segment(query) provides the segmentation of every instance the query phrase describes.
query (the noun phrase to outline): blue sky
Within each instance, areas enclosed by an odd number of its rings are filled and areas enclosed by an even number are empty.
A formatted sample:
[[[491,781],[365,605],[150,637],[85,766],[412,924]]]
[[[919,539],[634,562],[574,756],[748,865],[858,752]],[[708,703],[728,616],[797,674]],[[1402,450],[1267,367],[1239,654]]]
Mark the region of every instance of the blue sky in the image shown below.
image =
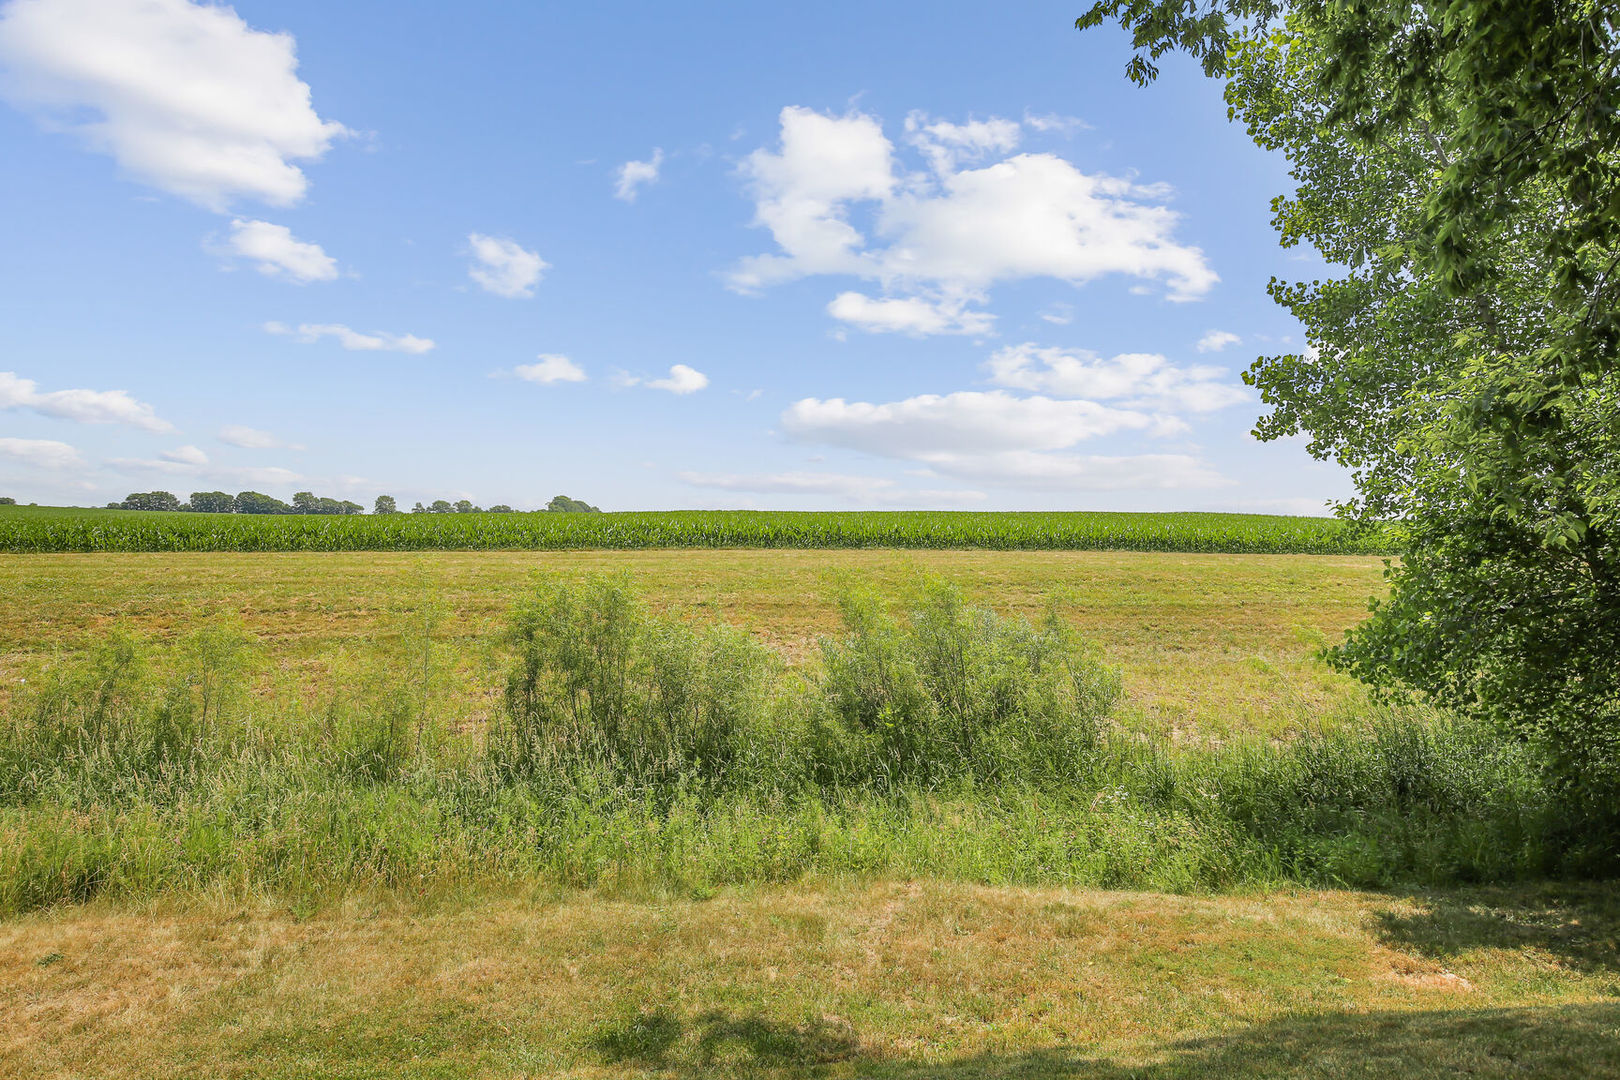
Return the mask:
[[[1218,87],[1178,60],[1147,90],[1122,77],[1129,43],[1113,30],[1073,31],[1079,4],[823,3],[807,11],[766,4],[644,5],[241,2],[230,8],[173,0],[8,0],[0,11],[0,492],[28,502],[98,504],[138,489],[303,491],[370,502],[377,493],[538,507],[559,491],[614,509],[692,508],[1226,509],[1314,513],[1349,484],[1295,441],[1260,445],[1248,434],[1261,407],[1237,376],[1256,354],[1303,348],[1297,326],[1264,295],[1267,279],[1323,276],[1320,259],[1276,247],[1268,201],[1289,186],[1285,167],[1227,122]]]

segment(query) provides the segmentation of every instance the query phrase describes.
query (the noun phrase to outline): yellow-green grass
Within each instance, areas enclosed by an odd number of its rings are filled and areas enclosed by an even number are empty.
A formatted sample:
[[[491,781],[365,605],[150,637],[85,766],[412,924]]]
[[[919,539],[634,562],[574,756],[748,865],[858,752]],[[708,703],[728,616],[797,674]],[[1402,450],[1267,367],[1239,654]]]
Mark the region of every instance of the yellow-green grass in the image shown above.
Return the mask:
[[[388,647],[408,613],[431,599],[445,610],[444,630],[468,702],[486,701],[500,679],[489,646],[511,604],[536,573],[584,574],[623,571],[655,608],[741,624],[795,661],[813,654],[816,636],[836,628],[836,594],[849,584],[873,587],[903,603],[929,574],[958,583],[975,600],[1005,612],[1039,615],[1052,596],[1063,600],[1066,613],[1123,671],[1134,721],[1174,734],[1280,730],[1329,710],[1356,691],[1316,659],[1316,651],[1365,616],[1367,598],[1382,591],[1382,559],[1362,556],[1289,556],[1095,552],[654,550],[601,552],[259,553],[151,553],[0,556],[0,684],[9,684],[45,650],[86,645],[115,624],[167,637],[219,612],[238,614],[278,669],[312,686],[320,685],[333,652],[344,646]]]
[[[751,886],[676,896],[430,882],[303,907],[221,885],[149,901],[66,905],[0,922],[0,1077],[886,1077],[921,1080],[991,1077],[1169,1080],[1197,1077],[1620,1077],[1620,893],[1611,886],[1532,885],[1413,894],[1295,891],[1212,897],[989,886],[956,882],[810,878],[790,887]],[[342,649],[388,647],[426,602],[444,609],[443,637],[474,710],[498,685],[492,638],[532,573],[626,571],[654,608],[739,623],[798,661],[837,623],[833,599],[844,583],[871,586],[904,601],[928,574],[947,578],[998,610],[1038,614],[1051,594],[1124,671],[1136,720],[1181,734],[1271,730],[1327,713],[1357,693],[1312,656],[1356,621],[1381,583],[1377,558],[1029,552],[648,551],[551,553],[54,555],[0,557],[0,676],[8,682],[49,649],[82,647],[116,624],[171,638],[210,614],[237,613],[282,677],[318,686]]]
[[[563,894],[402,906],[394,897],[301,918],[270,910],[222,908],[145,912],[75,907],[0,924],[0,1073],[21,1077],[533,1077],[728,1076],[1169,1080],[1173,1078],[1620,1077],[1620,906],[1611,890],[1547,886],[1399,896],[1306,892],[1216,898],[898,882],[724,891],[701,901]]]

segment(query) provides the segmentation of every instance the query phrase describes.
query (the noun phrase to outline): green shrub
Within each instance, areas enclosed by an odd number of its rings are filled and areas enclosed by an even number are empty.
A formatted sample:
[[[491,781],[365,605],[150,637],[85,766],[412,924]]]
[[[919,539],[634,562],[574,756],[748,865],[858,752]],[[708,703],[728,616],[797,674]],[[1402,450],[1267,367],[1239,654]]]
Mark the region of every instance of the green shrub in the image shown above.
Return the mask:
[[[650,616],[623,579],[598,577],[577,588],[560,582],[544,584],[513,610],[506,641],[515,656],[505,691],[506,721],[491,741],[490,757],[497,767],[529,774],[545,769],[604,768],[628,782],[660,787],[683,780],[724,787],[760,741],[768,741],[765,723],[772,712],[776,665],[771,653],[740,631],[722,625],[695,632],[675,620]]]
[[[817,705],[841,728],[851,748],[819,765],[820,776],[892,786],[970,778],[981,783],[1077,781],[1086,772],[1103,723],[1117,703],[1121,682],[1053,611],[1040,628],[968,605],[956,587],[934,583],[905,623],[892,619],[877,596],[851,594],[842,600],[843,637],[824,639]]]

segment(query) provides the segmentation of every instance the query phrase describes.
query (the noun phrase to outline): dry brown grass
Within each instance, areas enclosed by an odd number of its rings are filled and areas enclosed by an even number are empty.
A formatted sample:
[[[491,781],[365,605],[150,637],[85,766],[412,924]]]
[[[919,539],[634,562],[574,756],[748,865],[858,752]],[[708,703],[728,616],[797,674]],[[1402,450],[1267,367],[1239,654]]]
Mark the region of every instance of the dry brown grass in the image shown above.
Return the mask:
[[[1586,1076],[1620,1076],[1620,970],[1612,939],[1620,912],[1611,896],[1550,888],[1414,898],[1319,892],[1212,898],[905,883],[726,892],[705,901],[576,896],[496,899],[423,910],[359,904],[304,920],[269,911],[198,910],[140,915],[79,908],[0,925],[0,1065],[12,1076],[615,1076],[654,1073],[961,1077],[983,1075],[1146,1077],[1229,1075],[1233,1060],[1266,1063],[1267,1039],[1302,1040],[1315,1054],[1257,1075],[1431,1075],[1414,1064],[1433,1056],[1436,1074],[1477,1065],[1476,1075],[1551,1076],[1576,1053]],[[1486,1034],[1435,1039],[1433,1029],[1473,1018],[1489,1020],[1480,1031],[1520,1032],[1515,1060],[1493,1058]],[[1357,1072],[1357,1061],[1406,1060],[1414,1071]],[[1339,1060],[1349,1072],[1312,1071],[1314,1060]],[[1535,943],[1523,940],[1524,920],[1545,924]]]

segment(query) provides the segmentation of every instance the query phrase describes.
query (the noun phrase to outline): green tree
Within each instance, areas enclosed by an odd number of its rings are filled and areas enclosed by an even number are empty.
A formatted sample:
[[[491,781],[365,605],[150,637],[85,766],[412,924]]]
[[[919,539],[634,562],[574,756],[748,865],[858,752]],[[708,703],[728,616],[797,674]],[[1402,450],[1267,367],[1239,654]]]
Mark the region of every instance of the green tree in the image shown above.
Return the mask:
[[[7,496],[5,497],[0,497],[0,505],[12,506],[16,505],[16,498]]]
[[[414,514],[419,514],[428,512],[426,507],[419,501],[414,504],[411,512]]]
[[[235,497],[235,508],[237,513],[246,514],[284,514],[292,512],[292,508],[282,501],[262,493],[251,491],[242,491]]]
[[[227,493],[219,491],[210,492],[192,492],[188,503],[189,509],[196,512],[213,513],[232,513],[235,509],[235,498]]]
[[[446,500],[440,499],[432,502],[429,508],[429,511],[436,514],[454,513],[454,507]]]
[[[1350,466],[1359,492],[1344,513],[1403,522],[1404,558],[1390,572],[1391,594],[1333,655],[1336,663],[1389,694],[1413,691],[1488,715],[1541,743],[1564,799],[1572,853],[1599,860],[1620,858],[1620,586],[1620,403],[1614,375],[1620,327],[1620,63],[1614,6],[1541,0],[1273,1],[1103,0],[1078,21],[1082,28],[1115,17],[1133,31],[1139,52],[1127,70],[1138,82],[1152,80],[1154,58],[1183,47],[1227,81],[1227,103],[1260,145],[1286,153],[1299,188],[1273,204],[1284,244],[1308,242],[1345,270],[1331,281],[1271,284],[1272,295],[1304,322],[1309,351],[1259,359],[1247,376],[1274,410],[1258,424],[1262,439],[1306,432],[1312,452]]]
[[[598,508],[579,500],[574,499],[564,495],[557,495],[548,503],[546,509],[552,512],[600,512]]]
[[[376,515],[394,514],[399,513],[395,498],[389,495],[381,495],[376,498],[372,513]]]
[[[505,504],[495,504],[490,507],[488,512],[493,513],[512,513],[513,511],[511,507]]]
[[[166,491],[153,491],[145,493],[130,493],[120,505],[121,509],[144,511],[177,511],[182,507],[176,495]]]
[[[457,501],[454,505],[454,511],[457,513],[473,513],[482,512],[478,507],[469,500],[464,499]]]

